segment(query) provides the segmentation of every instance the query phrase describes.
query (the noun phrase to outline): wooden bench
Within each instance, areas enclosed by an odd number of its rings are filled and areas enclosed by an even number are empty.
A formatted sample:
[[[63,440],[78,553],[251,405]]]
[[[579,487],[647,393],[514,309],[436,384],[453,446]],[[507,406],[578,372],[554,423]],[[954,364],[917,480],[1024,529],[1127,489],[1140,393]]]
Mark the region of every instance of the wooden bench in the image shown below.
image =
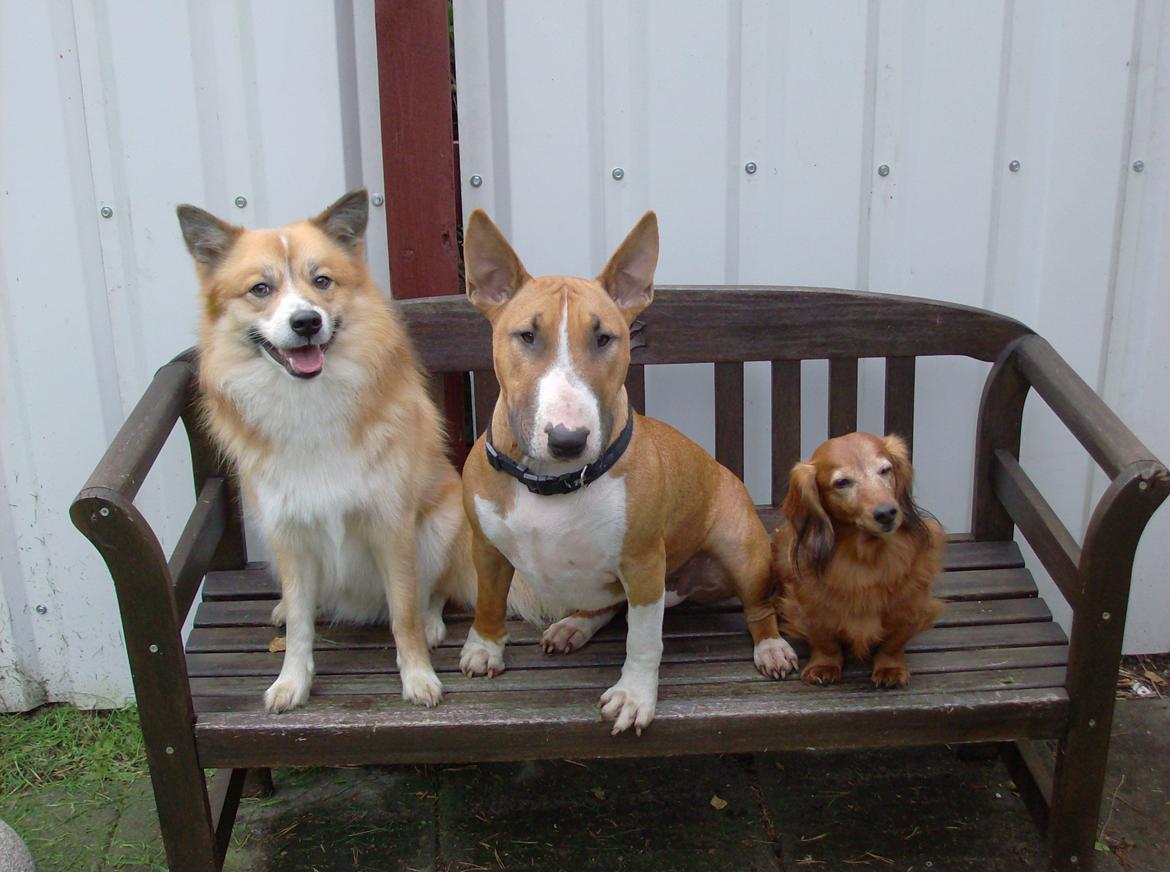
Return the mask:
[[[458,671],[458,654],[469,616],[452,614],[448,639],[433,657],[448,694],[439,709],[425,710],[401,701],[389,629],[320,626],[313,697],[303,709],[276,716],[263,712],[260,695],[281,666],[269,617],[279,587],[264,564],[247,563],[237,484],[197,424],[193,354],[184,354],[160,370],[72,506],[72,520],[102,553],[116,586],[161,824],[171,869],[210,870],[221,867],[246,769],[281,766],[450,762],[908,746],[929,743],[998,742],[1035,819],[1048,832],[1052,870],[1091,868],[1134,553],[1142,530],[1170,489],[1166,470],[1044,340],[1010,319],[969,308],[908,298],[800,288],[663,288],[636,328],[629,388],[635,407],[644,408],[643,364],[714,362],[717,459],[743,476],[744,361],[771,361],[773,503],[760,511],[772,529],[789,467],[800,457],[800,360],[829,359],[828,423],[831,436],[857,429],[858,358],[885,358],[885,429],[913,434],[915,358],[950,354],[994,363],[984,389],[976,433],[973,526],[969,534],[953,535],[938,593],[951,602],[937,625],[909,645],[913,682],[906,691],[874,692],[865,669],[854,668],[832,689],[758,678],[739,605],[702,610],[682,606],[667,613],[658,718],[642,736],[612,737],[597,717],[597,696],[619,675],[625,626],[619,621],[570,656],[546,656],[538,650],[539,628],[513,623],[507,673],[493,680],[464,678]],[[1034,388],[1111,479],[1079,546],[1018,463],[1024,400]],[[477,410],[488,410],[495,398],[488,325],[460,296],[407,302],[399,305],[423,361],[432,373],[475,372]],[[132,500],[176,421],[183,420],[190,442],[197,504],[169,559]],[[1035,550],[1074,612],[1070,639],[1053,620],[1012,538],[1017,527]],[[186,645],[180,629],[206,576]],[[220,770],[207,787],[203,769]]]

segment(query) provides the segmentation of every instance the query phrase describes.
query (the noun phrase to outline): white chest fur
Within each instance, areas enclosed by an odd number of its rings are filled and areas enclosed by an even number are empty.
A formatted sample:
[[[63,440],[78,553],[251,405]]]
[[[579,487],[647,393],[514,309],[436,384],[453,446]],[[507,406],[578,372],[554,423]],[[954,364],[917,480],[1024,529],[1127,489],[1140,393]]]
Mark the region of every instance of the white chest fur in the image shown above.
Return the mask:
[[[477,495],[475,501],[477,517],[484,534],[508,559],[541,599],[568,609],[600,609],[613,604],[613,593],[604,589],[619,578],[621,554],[626,530],[626,490],[624,478],[606,475],[589,486],[571,494],[547,496],[534,495],[518,482],[513,480],[514,501],[507,514],[501,513],[497,504]]]
[[[223,387],[244,416],[265,438],[266,446],[241,459],[242,469],[255,493],[258,511],[267,527],[290,523],[337,523],[345,513],[386,500],[382,494],[395,493],[396,453],[383,454],[374,465],[366,453],[351,446],[351,426],[363,377],[360,371],[342,358],[328,360],[324,374],[310,381],[295,381],[266,360],[258,358],[251,366],[239,368]]]

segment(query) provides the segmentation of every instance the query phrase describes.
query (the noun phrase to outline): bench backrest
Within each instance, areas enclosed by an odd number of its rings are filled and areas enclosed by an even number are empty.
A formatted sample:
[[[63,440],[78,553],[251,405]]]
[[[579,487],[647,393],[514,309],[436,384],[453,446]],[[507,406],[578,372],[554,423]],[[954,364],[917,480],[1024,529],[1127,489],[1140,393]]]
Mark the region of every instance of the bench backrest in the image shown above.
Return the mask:
[[[773,506],[782,499],[788,471],[800,458],[801,360],[829,360],[828,432],[831,437],[857,429],[858,360],[862,358],[885,358],[885,431],[913,436],[915,357],[947,355],[994,361],[1013,340],[1031,331],[1019,322],[981,309],[908,297],[801,287],[727,287],[665,286],[656,288],[654,302],[635,323],[631,338],[631,369],[626,385],[636,409],[645,411],[644,365],[705,362],[715,363],[715,453],[718,460],[742,478],[744,473],[744,361],[771,361]],[[424,366],[433,373],[474,372],[476,421],[485,421],[499,391],[492,371],[490,326],[462,296],[404,301],[399,305]]]

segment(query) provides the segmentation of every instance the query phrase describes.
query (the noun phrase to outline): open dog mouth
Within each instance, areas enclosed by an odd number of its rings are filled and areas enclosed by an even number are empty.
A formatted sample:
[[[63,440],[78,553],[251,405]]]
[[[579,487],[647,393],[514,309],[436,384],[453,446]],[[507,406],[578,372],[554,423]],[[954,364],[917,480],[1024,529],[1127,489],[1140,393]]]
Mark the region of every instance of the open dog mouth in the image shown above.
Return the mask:
[[[291,348],[279,348],[266,340],[255,330],[248,335],[260,350],[294,377],[304,379],[311,379],[323,372],[325,353],[332,344],[333,340],[320,344],[309,342],[303,345]]]

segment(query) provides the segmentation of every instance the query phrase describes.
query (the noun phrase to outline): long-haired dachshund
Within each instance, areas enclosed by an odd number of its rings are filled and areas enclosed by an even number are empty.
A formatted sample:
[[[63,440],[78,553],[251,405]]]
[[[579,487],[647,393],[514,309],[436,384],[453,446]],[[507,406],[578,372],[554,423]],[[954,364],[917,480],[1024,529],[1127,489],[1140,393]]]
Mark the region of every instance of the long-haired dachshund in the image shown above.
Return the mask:
[[[773,568],[778,581],[784,632],[808,641],[812,653],[801,674],[808,684],[830,684],[840,679],[845,652],[861,659],[873,656],[872,680],[877,687],[905,687],[910,679],[904,652],[910,639],[933,623],[944,603],[931,597],[932,582],[940,570],[945,540],[941,526],[932,518],[924,518],[911,497],[912,469],[904,440],[857,432],[823,442],[808,462],[799,463],[792,469],[788,492],[782,507],[783,520],[773,542]]]

